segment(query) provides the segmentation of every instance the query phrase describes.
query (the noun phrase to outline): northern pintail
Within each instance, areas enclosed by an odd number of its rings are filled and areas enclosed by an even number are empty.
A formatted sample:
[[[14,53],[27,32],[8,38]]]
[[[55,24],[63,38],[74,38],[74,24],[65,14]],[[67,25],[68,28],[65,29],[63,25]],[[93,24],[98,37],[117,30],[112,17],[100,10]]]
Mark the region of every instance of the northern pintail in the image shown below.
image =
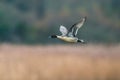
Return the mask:
[[[69,30],[67,30],[67,28],[65,26],[61,25],[59,30],[61,30],[59,31],[63,34],[61,35],[52,35],[49,37],[53,38],[57,38],[64,41],[69,42],[75,43],[79,42],[84,43],[84,40],[80,39],[79,40],[76,36],[78,31],[83,25],[86,20],[86,17],[82,17],[84,18],[81,18],[81,20],[73,25],[72,24],[72,28],[71,26]]]

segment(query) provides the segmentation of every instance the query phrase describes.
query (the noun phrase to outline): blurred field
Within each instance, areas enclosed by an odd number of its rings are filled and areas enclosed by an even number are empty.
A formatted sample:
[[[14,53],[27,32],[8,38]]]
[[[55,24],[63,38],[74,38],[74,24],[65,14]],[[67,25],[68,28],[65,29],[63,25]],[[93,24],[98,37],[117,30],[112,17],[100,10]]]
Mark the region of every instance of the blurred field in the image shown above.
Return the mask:
[[[64,45],[58,46],[60,45],[46,46],[31,46],[19,45],[1,44],[0,47],[0,80],[120,80],[120,45],[108,46],[107,44],[106,46],[102,45],[87,45],[83,46],[73,45]]]

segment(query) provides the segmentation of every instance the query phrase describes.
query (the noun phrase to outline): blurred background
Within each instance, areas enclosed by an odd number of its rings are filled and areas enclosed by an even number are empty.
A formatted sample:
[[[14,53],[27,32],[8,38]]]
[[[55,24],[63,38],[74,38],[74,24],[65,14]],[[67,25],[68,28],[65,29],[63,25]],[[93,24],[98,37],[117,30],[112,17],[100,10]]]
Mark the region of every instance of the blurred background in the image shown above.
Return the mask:
[[[62,25],[66,26],[68,28],[72,26],[73,24],[81,19],[81,17],[87,16],[87,20],[83,27],[79,30],[78,35],[78,37],[83,39],[87,41],[89,43],[103,43],[110,44],[119,43],[120,41],[120,0],[72,0],[0,0],[0,42],[16,43],[35,44],[43,44],[58,43],[62,43],[62,42],[58,40],[48,39],[48,36],[52,34],[60,34],[59,30],[59,26]]]
[[[0,0],[0,80],[120,80],[120,0]],[[69,44],[56,39],[47,38],[51,35],[56,34],[60,35],[59,28],[61,24],[69,28],[75,23],[79,21],[83,16],[87,16],[87,20],[83,26],[78,32],[77,37],[86,41],[88,43],[82,45],[78,44],[72,45],[74,44]],[[63,43],[66,44],[68,45],[63,45]]]

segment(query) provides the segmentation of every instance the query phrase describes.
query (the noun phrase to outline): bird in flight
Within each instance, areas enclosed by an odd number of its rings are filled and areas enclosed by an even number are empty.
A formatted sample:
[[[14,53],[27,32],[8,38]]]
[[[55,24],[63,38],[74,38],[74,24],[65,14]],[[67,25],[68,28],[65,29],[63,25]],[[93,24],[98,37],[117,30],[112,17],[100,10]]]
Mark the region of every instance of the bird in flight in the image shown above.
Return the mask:
[[[80,39],[79,40],[76,36],[78,31],[83,25],[86,20],[86,17],[82,17],[84,18],[80,18],[82,19],[78,22],[74,24],[69,28],[71,29],[68,29],[62,25],[60,27],[60,29],[59,29],[62,34],[63,35],[51,35],[50,38],[56,38],[62,40],[66,42],[76,43],[79,42],[84,43],[84,40]]]

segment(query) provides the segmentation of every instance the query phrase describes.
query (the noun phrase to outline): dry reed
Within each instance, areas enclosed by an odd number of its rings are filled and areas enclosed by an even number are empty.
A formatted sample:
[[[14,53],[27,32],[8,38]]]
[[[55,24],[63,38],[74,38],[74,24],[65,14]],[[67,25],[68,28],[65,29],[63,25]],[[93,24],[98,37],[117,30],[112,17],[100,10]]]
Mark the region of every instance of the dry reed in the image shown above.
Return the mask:
[[[74,46],[67,45],[69,46],[63,45],[65,46],[60,45],[46,46],[31,46],[19,45],[1,44],[0,47],[0,80],[120,80],[120,46],[113,46],[93,45],[77,46],[73,45]]]

